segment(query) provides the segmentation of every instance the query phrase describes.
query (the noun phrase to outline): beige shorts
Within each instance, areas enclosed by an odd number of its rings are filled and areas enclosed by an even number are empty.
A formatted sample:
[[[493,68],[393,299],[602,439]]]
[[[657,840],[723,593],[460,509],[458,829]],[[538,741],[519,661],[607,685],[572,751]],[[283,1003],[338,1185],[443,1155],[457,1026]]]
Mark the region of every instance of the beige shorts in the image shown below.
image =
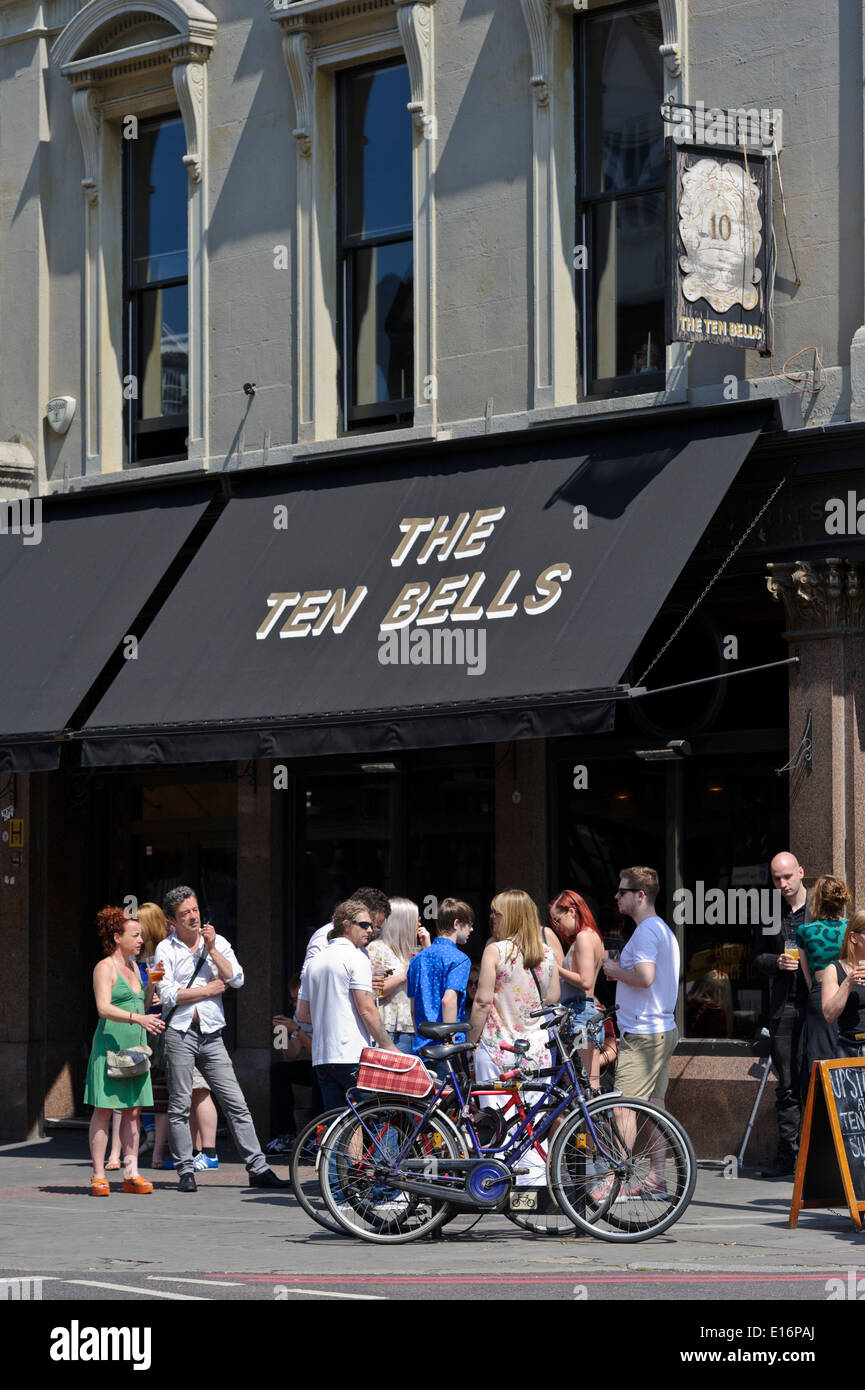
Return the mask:
[[[664,1098],[669,1080],[669,1063],[678,1042],[678,1032],[675,1028],[669,1032],[654,1034],[625,1033],[620,1037],[615,1080],[615,1087],[626,1096],[638,1099]]]
[[[209,1084],[200,1072],[197,1067],[194,1066],[192,1078],[192,1091],[201,1090],[210,1091]]]

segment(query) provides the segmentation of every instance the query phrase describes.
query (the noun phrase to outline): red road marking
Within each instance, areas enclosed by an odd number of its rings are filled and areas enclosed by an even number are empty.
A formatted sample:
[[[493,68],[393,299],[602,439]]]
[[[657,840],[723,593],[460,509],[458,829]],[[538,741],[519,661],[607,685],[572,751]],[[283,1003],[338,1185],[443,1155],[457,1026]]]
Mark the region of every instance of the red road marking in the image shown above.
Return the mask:
[[[447,1276],[403,1275],[386,1276],[368,1275],[306,1275],[287,1273],[274,1275],[235,1274],[231,1277],[257,1282],[283,1282],[290,1280],[297,1284],[420,1284],[445,1285],[462,1284],[471,1285],[609,1283],[671,1283],[684,1282],[698,1284],[725,1283],[773,1283],[812,1282],[834,1277],[846,1278],[847,1271],[818,1271],[813,1273],[779,1274],[762,1273],[748,1274],[711,1273],[700,1275],[692,1273],[656,1273],[590,1275],[578,1270],[573,1275],[494,1275],[482,1276],[460,1275]],[[203,1278],[216,1278],[214,1274]]]

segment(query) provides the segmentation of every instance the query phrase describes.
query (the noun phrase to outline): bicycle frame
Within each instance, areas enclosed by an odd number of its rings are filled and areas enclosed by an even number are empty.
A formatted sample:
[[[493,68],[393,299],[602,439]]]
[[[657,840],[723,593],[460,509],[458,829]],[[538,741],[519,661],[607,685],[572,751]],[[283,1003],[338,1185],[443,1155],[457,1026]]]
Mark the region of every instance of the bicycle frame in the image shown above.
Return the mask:
[[[412,1132],[403,1142],[398,1153],[389,1153],[365,1123],[363,1110],[358,1108],[360,1092],[354,1087],[347,1094],[347,1104],[372,1144],[376,1162],[380,1160],[386,1175],[395,1176],[404,1162],[423,1165],[424,1160],[407,1160],[406,1156],[426,1122],[435,1117],[437,1110],[443,1120],[453,1124],[442,1101],[449,1088],[458,1101],[460,1121],[465,1127],[462,1133],[473,1149],[472,1159],[497,1158],[511,1169],[533,1147],[546,1159],[538,1144],[551,1130],[560,1116],[575,1102],[579,1105],[598,1151],[616,1170],[624,1167],[622,1159],[607,1150],[592,1123],[590,1105],[586,1102],[574,1065],[563,1046],[554,1023],[547,1028],[565,1059],[558,1068],[543,1069],[546,1074],[555,1074],[531,1109],[525,1110],[522,1094],[526,1082],[484,1087],[476,1091],[468,1089],[464,1096],[449,1058],[447,1062],[447,1076],[434,1091]],[[502,1145],[481,1145],[469,1115],[469,1099],[476,1094],[507,1094],[508,1090],[522,1114],[517,1131]],[[604,1094],[605,1101],[622,1093],[614,1091]],[[535,1129],[535,1119],[542,1110],[546,1112]],[[566,1091],[559,1086],[564,1077],[569,1083]],[[394,1095],[394,1101],[405,1101],[407,1097]],[[433,1173],[425,1178],[435,1182],[438,1176]],[[550,1100],[557,1100],[556,1108],[550,1109]],[[443,1189],[442,1200],[448,1201],[448,1193]],[[380,1102],[384,1093],[378,1093]]]

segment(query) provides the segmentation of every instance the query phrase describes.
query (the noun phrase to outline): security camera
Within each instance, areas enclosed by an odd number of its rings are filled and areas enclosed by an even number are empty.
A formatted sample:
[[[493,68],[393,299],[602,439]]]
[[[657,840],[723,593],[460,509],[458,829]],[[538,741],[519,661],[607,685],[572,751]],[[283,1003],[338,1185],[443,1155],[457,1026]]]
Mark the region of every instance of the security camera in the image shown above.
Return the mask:
[[[246,395],[250,397],[254,396],[256,387],[255,383],[250,383],[248,382],[243,384],[243,390]]]

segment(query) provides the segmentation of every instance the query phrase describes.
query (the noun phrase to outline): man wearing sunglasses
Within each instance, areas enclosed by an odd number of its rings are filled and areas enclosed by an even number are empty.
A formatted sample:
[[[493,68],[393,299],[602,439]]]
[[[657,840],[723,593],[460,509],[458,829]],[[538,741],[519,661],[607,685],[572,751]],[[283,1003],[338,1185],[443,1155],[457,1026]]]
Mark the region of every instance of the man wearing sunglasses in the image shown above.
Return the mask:
[[[304,971],[298,998],[297,1022],[312,1024],[312,1063],[319,1085],[325,1110],[344,1105],[347,1090],[356,1083],[361,1052],[368,1045],[398,1051],[381,1022],[373,990],[371,964],[364,950],[374,931],[372,914],[360,899],[349,899],[335,907],[328,947],[312,958]]]
[[[621,1036],[616,1074],[616,1088],[631,1098],[650,1100],[663,1107],[668,1081],[668,1066],[678,1041],[675,1014],[680,968],[679,946],[674,932],[655,912],[659,876],[653,868],[633,867],[621,870],[616,898],[619,912],[632,918],[638,926],[616,962],[605,958],[601,964],[606,978],[617,982],[616,999]],[[663,1165],[660,1155],[656,1170],[644,1185],[651,1191],[663,1182]]]

